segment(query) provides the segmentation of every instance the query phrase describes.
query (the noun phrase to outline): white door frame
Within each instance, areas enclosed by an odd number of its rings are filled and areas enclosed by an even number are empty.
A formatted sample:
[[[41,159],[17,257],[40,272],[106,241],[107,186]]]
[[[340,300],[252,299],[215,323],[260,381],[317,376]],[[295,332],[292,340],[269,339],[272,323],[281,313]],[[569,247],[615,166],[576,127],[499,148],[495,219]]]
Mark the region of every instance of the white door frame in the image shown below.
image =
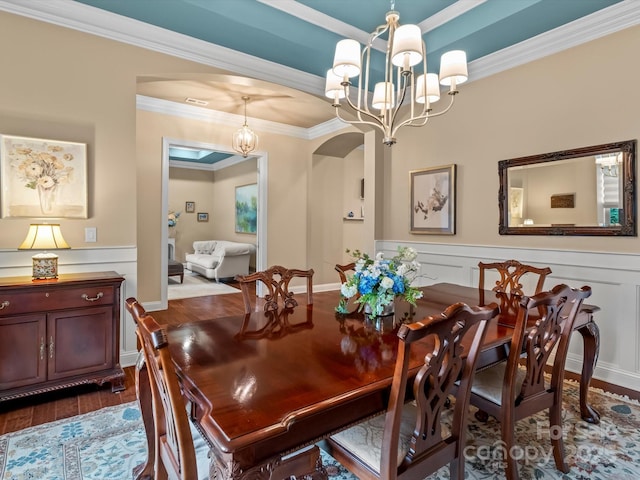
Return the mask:
[[[218,145],[188,140],[184,140],[167,137],[163,137],[162,141],[161,196],[161,230],[160,235],[161,247],[160,278],[161,296],[160,301],[162,309],[166,309],[168,305],[168,232],[166,225],[168,210],[169,157],[169,148],[174,146],[179,147],[199,148],[235,154],[228,145]],[[256,255],[256,271],[267,269],[267,209],[268,155],[265,151],[252,152],[251,158],[257,158],[258,207],[257,216]]]

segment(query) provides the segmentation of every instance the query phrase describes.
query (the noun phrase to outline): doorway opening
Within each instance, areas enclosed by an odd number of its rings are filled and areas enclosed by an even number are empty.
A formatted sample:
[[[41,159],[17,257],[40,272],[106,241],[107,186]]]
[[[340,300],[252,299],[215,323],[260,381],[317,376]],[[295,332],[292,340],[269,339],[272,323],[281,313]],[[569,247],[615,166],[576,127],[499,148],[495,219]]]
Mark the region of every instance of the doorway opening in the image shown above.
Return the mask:
[[[161,308],[167,308],[168,302],[168,277],[169,239],[167,224],[167,220],[169,212],[169,167],[198,168],[196,164],[208,155],[225,157],[217,160],[215,168],[205,167],[209,170],[219,170],[253,158],[257,161],[257,186],[258,194],[256,244],[256,270],[266,270],[267,260],[267,187],[268,157],[266,152],[254,152],[246,159],[231,151],[229,146],[163,137],[162,154],[162,161],[161,200],[162,204],[161,213],[162,217],[160,237],[161,241],[160,277],[161,287]],[[192,152],[195,160],[190,161],[185,157],[175,160],[177,151],[186,152]],[[233,198],[225,201],[233,202]]]

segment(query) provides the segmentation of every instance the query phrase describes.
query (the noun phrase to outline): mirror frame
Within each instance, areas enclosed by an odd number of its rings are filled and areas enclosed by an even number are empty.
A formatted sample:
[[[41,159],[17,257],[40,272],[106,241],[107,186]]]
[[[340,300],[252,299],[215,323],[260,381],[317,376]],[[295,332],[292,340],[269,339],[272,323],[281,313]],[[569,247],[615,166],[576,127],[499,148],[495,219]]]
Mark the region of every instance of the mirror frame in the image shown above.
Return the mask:
[[[636,197],[635,164],[637,139],[606,144],[504,160],[499,161],[498,165],[500,182],[498,199],[499,205],[499,235],[556,235],[579,236],[637,236],[636,215]],[[618,151],[623,151],[622,170],[623,179],[622,204],[624,216],[620,225],[608,226],[524,226],[512,227],[508,226],[509,212],[509,204],[508,200],[509,180],[507,172],[510,167],[538,164],[587,156],[593,156]]]

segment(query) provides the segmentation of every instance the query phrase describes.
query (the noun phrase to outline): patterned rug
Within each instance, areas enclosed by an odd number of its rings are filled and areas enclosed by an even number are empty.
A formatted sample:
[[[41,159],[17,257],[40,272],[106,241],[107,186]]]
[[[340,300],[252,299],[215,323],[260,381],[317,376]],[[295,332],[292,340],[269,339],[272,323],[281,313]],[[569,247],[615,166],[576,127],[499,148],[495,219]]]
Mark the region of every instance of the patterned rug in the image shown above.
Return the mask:
[[[130,480],[132,468],[146,458],[146,447],[139,409],[133,402],[0,436],[0,480]],[[522,479],[559,479],[602,480],[614,478],[620,480],[640,478],[640,403],[591,389],[589,398],[591,403],[602,415],[601,425],[590,425],[580,419],[577,383],[566,382],[564,394],[564,430],[567,459],[572,471],[566,475],[556,471],[551,452],[547,413],[542,413],[517,423],[517,444],[526,446],[514,453],[520,457],[520,475]],[[466,479],[485,479],[504,478],[504,467],[501,461],[504,448],[500,440],[499,424],[492,418],[485,424],[480,423],[471,415],[466,453]],[[348,472],[330,456],[321,452],[330,480],[356,480],[354,476]],[[429,478],[433,480],[449,479],[448,468],[444,467]]]

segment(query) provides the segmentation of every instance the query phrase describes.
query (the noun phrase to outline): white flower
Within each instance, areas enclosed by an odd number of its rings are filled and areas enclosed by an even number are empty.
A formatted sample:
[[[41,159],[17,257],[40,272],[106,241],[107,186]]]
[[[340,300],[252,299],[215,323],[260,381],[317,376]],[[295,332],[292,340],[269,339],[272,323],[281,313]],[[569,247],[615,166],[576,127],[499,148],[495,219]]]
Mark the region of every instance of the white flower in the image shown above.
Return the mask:
[[[353,297],[357,292],[357,285],[350,285],[346,283],[345,283],[341,285],[341,293],[344,297],[349,298]]]
[[[393,287],[394,283],[392,279],[388,277],[383,277],[380,283],[381,287],[385,289],[389,289]]]

